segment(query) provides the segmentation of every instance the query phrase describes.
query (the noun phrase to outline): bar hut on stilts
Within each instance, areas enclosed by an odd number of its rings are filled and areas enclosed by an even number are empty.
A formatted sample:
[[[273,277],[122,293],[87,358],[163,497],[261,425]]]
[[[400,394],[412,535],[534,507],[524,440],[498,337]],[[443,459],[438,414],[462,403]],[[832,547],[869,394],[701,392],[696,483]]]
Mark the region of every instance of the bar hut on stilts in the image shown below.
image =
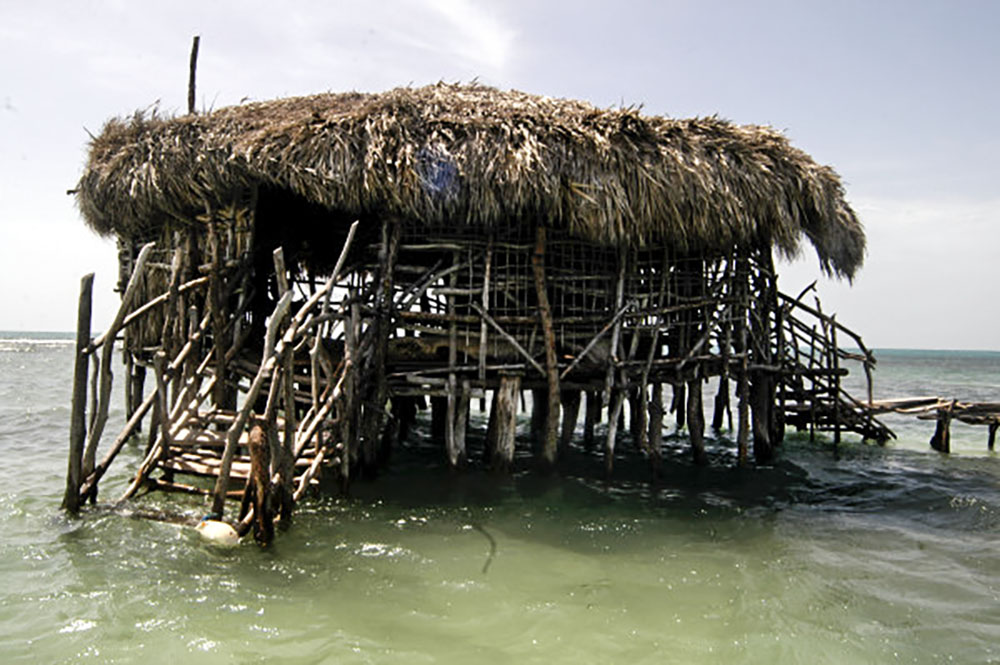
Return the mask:
[[[773,256],[796,254],[804,237],[814,246],[825,273],[850,280],[864,260],[865,236],[836,176],[767,127],[738,126],[716,118],[677,120],[480,86],[440,84],[376,94],[328,94],[249,104],[170,119],[148,113],[110,122],[93,142],[77,198],[88,225],[119,242],[121,309],[107,332],[93,340],[82,306],[67,505],[95,499],[101,478],[127,441],[139,438],[145,452],[122,499],[150,489],[205,493],[221,515],[256,476],[266,498],[243,502],[243,526],[263,509],[285,518],[321,472],[347,483],[384,467],[423,407],[430,409],[445,463],[458,468],[469,462],[470,401],[488,410],[485,458],[498,471],[513,467],[520,395],[530,393],[533,454],[541,468],[557,467],[563,450],[577,442],[602,448],[605,472],[613,471],[623,411],[634,440],[655,469],[660,463],[665,415],[672,410],[688,428],[692,461],[705,464],[703,386],[716,377],[715,424],[734,405],[736,459],[767,461],[781,441],[785,425],[884,439],[892,434],[841,389],[842,358],[858,359],[869,373],[875,360],[857,337],[834,318],[779,290]],[[122,338],[128,423],[110,444],[100,447],[111,391],[111,348]],[[840,349],[837,334],[858,350]]]

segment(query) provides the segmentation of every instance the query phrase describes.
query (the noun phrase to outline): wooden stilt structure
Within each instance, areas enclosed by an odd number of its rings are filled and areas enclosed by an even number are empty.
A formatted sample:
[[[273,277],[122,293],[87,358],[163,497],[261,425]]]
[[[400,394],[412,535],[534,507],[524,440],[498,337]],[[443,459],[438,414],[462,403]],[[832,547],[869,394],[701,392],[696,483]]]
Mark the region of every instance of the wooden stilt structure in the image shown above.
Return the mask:
[[[277,101],[235,108],[176,121],[135,119],[128,132],[109,133],[80,184],[81,208],[94,228],[120,237],[121,308],[104,336],[91,342],[81,299],[66,508],[95,497],[100,479],[146,417],[147,450],[122,498],[133,499],[144,489],[205,493],[220,516],[231,498],[265,490],[269,499],[247,499],[237,521],[266,520],[265,509],[287,525],[296,501],[326,473],[346,490],[353,478],[373,476],[416,419],[417,404],[431,403],[431,435],[453,469],[470,463],[470,400],[492,394],[484,456],[501,473],[514,468],[518,397],[532,393],[532,442],[540,468],[551,470],[574,442],[582,395],[587,394],[582,443],[590,451],[600,430],[605,473],[610,474],[629,434],[657,473],[663,452],[663,386],[671,385],[678,428],[687,427],[694,463],[706,463],[703,383],[719,376],[712,427],[719,431],[735,383],[737,463],[747,464],[751,431],[756,461],[767,462],[782,439],[784,423],[884,440],[892,433],[842,388],[843,361],[861,361],[870,382],[874,358],[854,333],[820,310],[779,292],[771,253],[792,251],[801,236],[816,244],[824,271],[850,278],[863,257],[864,237],[833,172],[817,166],[771,131],[708,120],[683,125],[626,111],[587,110],[559,101],[482,88],[439,86],[376,95],[315,97],[309,104]],[[124,335],[128,422],[97,462],[112,385],[110,357],[117,336]],[[255,423],[268,435],[264,447],[250,438]],[[143,379],[151,369],[156,385],[144,396]],[[846,339],[861,351],[840,349],[838,339]],[[629,432],[620,431],[628,399]],[[782,172],[780,183],[760,174]]]

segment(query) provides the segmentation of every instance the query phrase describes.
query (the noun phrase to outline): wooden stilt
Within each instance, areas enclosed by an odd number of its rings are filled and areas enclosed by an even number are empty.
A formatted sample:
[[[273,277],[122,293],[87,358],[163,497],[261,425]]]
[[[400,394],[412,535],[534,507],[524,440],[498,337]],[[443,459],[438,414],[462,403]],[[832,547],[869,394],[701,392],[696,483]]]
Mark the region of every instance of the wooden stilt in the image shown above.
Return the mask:
[[[492,446],[491,459],[491,467],[498,472],[508,472],[513,464],[515,444],[517,417],[517,397],[520,390],[521,379],[520,375],[511,375],[501,374],[499,386],[495,394],[495,414],[493,436],[489,438],[488,445]]]
[[[989,424],[988,428],[988,450],[993,451],[995,446],[996,436],[997,430],[1000,425],[997,421]]]
[[[497,444],[497,425],[499,389],[495,389],[493,393],[490,405],[482,459],[483,463],[488,466],[492,466],[492,462]]]
[[[362,463],[368,473],[375,473],[380,456],[378,449],[381,444],[388,396],[388,388],[386,376],[386,361],[389,339],[393,334],[392,324],[393,316],[393,286],[400,231],[399,224],[391,218],[383,222],[378,256],[379,270],[374,304],[375,312],[374,320],[368,334],[372,335],[372,350],[363,379],[372,383],[364,406]],[[451,349],[449,357],[455,352]],[[449,295],[449,302],[454,301]]]
[[[548,394],[546,389],[531,389],[531,395],[532,399],[530,425],[530,429],[532,449],[536,454],[540,454],[546,433],[548,418]]]
[[[544,337],[547,381],[547,417],[541,452],[541,462],[544,469],[550,470],[555,466],[558,450],[560,410],[560,400],[559,377],[556,353],[556,342],[553,324],[553,316],[547,292],[547,285],[545,272],[546,228],[540,224],[536,229],[536,241],[532,261],[535,290],[538,301],[538,313]]]
[[[697,378],[687,383],[687,420],[693,458],[695,464],[704,465],[708,462],[704,444],[704,416],[701,379]]]
[[[574,434],[578,418],[582,396],[582,392],[578,390],[568,390],[563,392],[562,400],[563,410],[562,426],[559,443],[560,454],[564,453],[568,448]]]
[[[146,374],[146,368],[139,363],[133,362],[129,379],[132,386],[131,393],[132,401],[128,415],[130,419],[139,409],[145,398],[144,393]],[[136,426],[136,431],[141,431],[141,423]]]
[[[91,273],[82,278],[79,297],[75,362],[71,411],[69,456],[66,489],[62,507],[72,514],[78,514],[80,500],[79,491],[82,480],[82,464],[86,432],[86,416],[88,361],[86,350],[90,343],[93,280],[95,275]]]
[[[671,412],[675,413],[676,422],[676,426],[679,430],[684,427],[686,422],[686,387],[683,382],[678,384],[672,384],[672,399],[670,409]]]
[[[748,319],[750,315],[749,306],[749,280],[746,257],[738,256],[736,260],[736,284],[738,313],[736,318],[738,350],[740,354],[737,391],[738,401],[737,440],[737,463],[741,468],[748,463],[748,452],[750,429],[749,404],[750,404]]]
[[[248,439],[248,445],[250,460],[250,472],[242,499],[239,517],[241,523],[253,507],[253,531],[256,542],[264,548],[274,539],[274,512],[272,502],[273,490],[271,480],[270,466],[271,462],[269,440],[272,434],[258,422],[251,429]]]
[[[936,451],[947,454],[951,453],[950,446],[950,425],[952,417],[952,412],[956,402],[953,399],[947,407],[938,410],[936,424],[935,432],[930,441],[930,446]]]
[[[430,400],[431,410],[431,436],[436,441],[443,441],[445,437],[447,418],[447,398],[439,396],[431,396]]]
[[[714,406],[712,422],[711,426],[714,431],[721,431],[726,413],[729,409],[729,380],[727,376],[721,376],[719,379],[718,390],[714,402]]]
[[[609,478],[613,470],[617,431],[619,427],[619,421],[625,396],[624,391],[620,389],[613,389],[612,394],[611,403],[609,407],[608,428],[604,449],[605,473]]]
[[[634,444],[641,450],[643,449],[645,442],[646,418],[645,401],[645,396],[644,392],[632,387],[628,392],[629,416],[628,422],[630,435]]]
[[[750,409],[752,418],[753,446],[754,457],[757,463],[765,463],[771,460],[774,452],[771,441],[771,422],[773,405],[769,399],[771,378],[761,371],[751,371],[750,390]]]
[[[453,429],[453,448],[455,460],[455,466],[464,466],[467,457],[466,446],[466,440],[468,425],[468,418],[470,402],[471,384],[470,379],[463,379],[457,386],[455,419]]]
[[[664,413],[663,400],[663,387],[661,383],[653,383],[652,388],[652,395],[648,410],[649,415],[648,436],[648,448],[650,461],[654,474],[658,474],[661,466],[662,452],[663,418]]]
[[[586,406],[583,443],[585,450],[589,451],[593,449],[594,443],[594,431],[597,424],[600,420],[602,405],[601,394],[596,391],[588,391],[586,394]]]
[[[745,466],[748,461],[748,452],[750,428],[749,405],[749,387],[748,372],[746,368],[746,358],[744,354],[743,365],[740,371],[738,381],[737,453],[737,462],[740,467]]]

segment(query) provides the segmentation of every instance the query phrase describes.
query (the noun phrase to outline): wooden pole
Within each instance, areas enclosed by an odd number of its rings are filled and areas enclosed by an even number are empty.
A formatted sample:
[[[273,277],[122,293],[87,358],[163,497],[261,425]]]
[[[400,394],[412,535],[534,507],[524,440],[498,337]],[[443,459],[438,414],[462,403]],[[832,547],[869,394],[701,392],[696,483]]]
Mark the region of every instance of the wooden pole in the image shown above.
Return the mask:
[[[730,389],[728,376],[723,375],[719,377],[718,390],[714,400],[714,405],[713,416],[711,426],[714,431],[720,431],[723,427],[723,423],[725,419],[725,415],[729,408],[729,393]]]
[[[482,311],[489,313],[489,298],[491,278],[493,247],[493,237],[491,233],[488,245],[486,250],[483,287],[481,301]],[[488,325],[484,318],[480,325],[480,339],[478,377],[480,381],[485,381],[486,377],[486,365],[488,349]]]
[[[993,451],[995,446],[996,436],[997,430],[999,426],[1000,428],[1000,423],[996,422],[989,423],[988,436],[988,450]]]
[[[594,431],[597,424],[600,420],[602,405],[601,393],[598,391],[587,391],[586,396],[586,405],[583,442],[585,450],[589,451],[592,450],[594,443]]]
[[[193,39],[190,57],[189,66],[188,99],[188,114],[195,114],[196,78],[197,60],[200,40],[200,36],[194,36]]]
[[[625,395],[624,391],[620,388],[615,387],[612,391],[612,397],[610,407],[609,405],[608,427],[604,450],[605,471],[607,476],[610,476],[613,471],[614,459],[617,431],[619,427],[619,419],[624,401]]]
[[[568,449],[574,435],[579,413],[583,393],[579,390],[568,390],[563,393],[562,405],[563,403],[563,416],[559,444],[560,456]]]
[[[547,292],[547,285],[544,265],[546,250],[546,228],[539,224],[536,229],[536,241],[532,261],[533,274],[538,305],[538,313],[542,327],[545,346],[546,371],[548,391],[547,418],[541,458],[542,466],[546,469],[552,469],[555,465],[558,449],[560,410],[560,398],[559,379],[556,352],[556,341],[553,323],[553,316]]]
[[[283,388],[282,399],[285,414],[282,441],[283,445],[277,446],[270,460],[281,479],[277,487],[272,489],[277,496],[283,528],[288,526],[294,504],[293,470],[294,462],[295,434],[297,429],[295,395],[294,350],[290,345],[285,351],[283,361]],[[272,255],[280,296],[290,292],[288,276],[282,248],[279,246],[273,251]],[[277,436],[276,427],[268,422],[268,436],[272,438]],[[272,376],[272,382],[277,381],[277,376]]]
[[[500,374],[500,384],[495,394],[495,420],[494,435],[488,445],[492,445],[491,462],[492,468],[499,472],[508,472],[513,464],[515,445],[517,414],[517,396],[520,391],[521,375],[514,375]]]
[[[950,454],[950,425],[953,411],[956,401],[952,400],[947,407],[938,410],[935,432],[930,441],[930,446],[937,451],[946,454]]]
[[[737,461],[739,466],[745,466],[748,461],[748,450],[750,430],[749,407],[748,336],[748,324],[747,319],[749,313],[747,260],[740,256],[737,260],[737,280],[739,292],[738,332],[739,348],[741,355],[737,381],[738,407],[737,430]]]
[[[78,514],[80,500],[79,491],[82,480],[82,462],[86,432],[86,418],[85,413],[87,397],[88,359],[85,351],[90,342],[92,302],[92,294],[94,274],[90,273],[82,277],[79,298],[75,364],[71,407],[70,442],[66,491],[63,500],[62,507],[72,514]]]
[[[649,405],[648,448],[654,475],[658,475],[661,464],[662,433],[664,409],[663,404],[663,387],[661,383],[653,383],[652,388],[652,397]]]
[[[837,337],[837,327],[835,323],[835,317],[830,317],[833,324],[831,327],[831,366],[834,371],[832,379],[833,385],[834,444],[839,445],[841,441],[841,410],[840,387],[841,383],[839,373],[839,357]]]
[[[705,465],[708,461],[704,444],[704,416],[701,379],[697,377],[687,384],[687,417],[688,429],[694,462],[698,465]]]
[[[83,457],[82,478],[86,478],[94,469],[97,445],[101,437],[108,418],[112,385],[112,378],[111,364],[115,338],[136,293],[143,269],[154,244],[149,242],[141,249],[118,310],[108,329],[105,343],[102,349],[100,365],[100,384],[98,401]]]
[[[455,421],[453,428],[453,442],[456,461],[457,466],[464,464],[467,457],[466,444],[471,388],[471,380],[463,379],[458,385]]]
[[[464,450],[460,450],[456,438],[456,406],[458,388],[455,370],[457,363],[457,323],[453,318],[448,328],[448,373],[446,386],[445,417],[445,445],[449,466],[455,469],[464,462]],[[456,314],[455,297],[450,292],[446,297],[446,307],[448,315],[452,318]],[[457,284],[457,272],[452,272],[449,276],[449,285],[453,290]],[[460,254],[455,250],[452,254],[452,265],[460,264]]]

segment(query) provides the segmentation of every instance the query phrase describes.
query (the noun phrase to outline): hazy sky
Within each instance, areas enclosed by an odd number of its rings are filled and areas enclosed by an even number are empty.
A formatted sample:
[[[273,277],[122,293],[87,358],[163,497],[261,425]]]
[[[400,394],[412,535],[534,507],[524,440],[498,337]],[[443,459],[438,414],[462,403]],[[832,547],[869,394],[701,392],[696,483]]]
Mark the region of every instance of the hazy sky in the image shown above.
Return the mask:
[[[854,285],[820,280],[824,306],[876,347],[1000,349],[1000,78],[1000,2],[837,1],[747,2],[586,2],[439,0],[288,2],[34,2],[0,1],[0,330],[72,330],[81,275],[96,270],[95,329],[104,328],[117,305],[115,243],[96,237],[83,224],[66,190],[75,186],[84,161],[89,132],[97,134],[107,119],[158,103],[162,112],[186,111],[187,62],[192,35],[201,35],[197,106],[207,109],[253,100],[333,90],[377,91],[403,85],[472,80],[544,95],[585,99],[599,106],[643,104],[645,112],[678,117],[715,114],[740,123],[769,124],[785,132],[794,144],[838,170],[869,235],[869,256]],[[794,293],[820,275],[810,246],[797,263],[780,267],[782,289]]]

